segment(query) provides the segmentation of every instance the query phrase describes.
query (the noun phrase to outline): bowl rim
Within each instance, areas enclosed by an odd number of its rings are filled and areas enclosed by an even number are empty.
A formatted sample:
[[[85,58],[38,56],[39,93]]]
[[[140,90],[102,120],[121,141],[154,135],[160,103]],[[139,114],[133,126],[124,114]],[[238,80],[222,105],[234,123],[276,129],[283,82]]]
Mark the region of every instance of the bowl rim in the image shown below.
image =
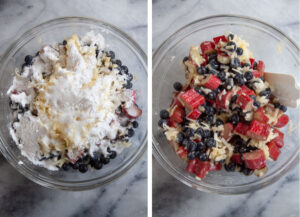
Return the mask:
[[[154,129],[152,129],[152,146],[153,154],[155,158],[162,167],[172,176],[179,181],[192,188],[205,192],[221,194],[225,195],[240,194],[247,193],[251,191],[255,191],[274,183],[299,163],[299,147],[290,160],[290,163],[271,174],[263,177],[267,179],[265,180],[257,179],[259,180],[250,183],[234,186],[216,186],[212,184],[203,185],[201,182],[197,182],[194,180],[189,179],[175,168],[171,166],[170,162],[161,155],[158,147],[159,143],[155,137]],[[170,40],[174,38],[187,28],[194,25],[204,21],[223,18],[228,19],[235,19],[244,22],[248,20],[253,21],[255,25],[259,24],[267,27],[278,33],[285,38],[290,43],[295,47],[299,57],[300,50],[299,46],[288,36],[279,29],[272,25],[258,19],[240,15],[222,14],[217,15],[209,16],[199,19],[193,21],[183,26],[168,36],[155,50],[152,56],[153,60],[153,67],[152,76],[154,75],[156,67],[159,62],[157,59],[161,50],[165,48]]]
[[[0,137],[0,151],[9,163],[18,171],[27,178],[36,183],[48,188],[70,191],[79,191],[88,190],[105,185],[116,180],[122,176],[132,168],[143,155],[147,149],[148,129],[145,134],[135,153],[131,159],[123,164],[114,171],[114,173],[108,175],[109,177],[104,180],[97,178],[81,181],[68,182],[59,180],[52,180],[51,178],[43,176],[37,176],[31,173],[27,167],[22,167],[16,162],[14,160],[10,152],[6,151],[6,144],[2,137]],[[10,54],[22,39],[29,36],[34,32],[35,34],[41,32],[45,28],[65,23],[74,23],[78,22],[82,24],[90,24],[98,26],[104,29],[108,29],[123,39],[125,43],[134,51],[145,70],[146,75],[148,80],[147,61],[147,56],[145,52],[133,38],[116,26],[104,21],[97,19],[79,16],[67,16],[47,20],[27,30],[18,36],[13,38],[13,42],[4,50],[0,59],[0,66],[8,58]],[[148,122],[148,117],[146,117],[146,122]]]

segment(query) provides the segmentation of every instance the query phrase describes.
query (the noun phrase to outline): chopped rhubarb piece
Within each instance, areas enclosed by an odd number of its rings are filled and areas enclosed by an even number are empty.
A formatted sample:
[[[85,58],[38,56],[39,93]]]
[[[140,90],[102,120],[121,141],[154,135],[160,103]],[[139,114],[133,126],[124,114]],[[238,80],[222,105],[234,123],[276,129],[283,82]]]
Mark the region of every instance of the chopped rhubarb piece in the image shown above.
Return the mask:
[[[185,110],[182,108],[176,105],[175,104],[174,108],[171,109],[170,114],[170,119],[174,120],[176,123],[180,123],[182,122],[185,115]]]
[[[186,171],[190,173],[194,173],[196,167],[199,167],[199,163],[200,159],[199,161],[196,157],[196,159],[190,160],[188,163],[187,168],[186,166]]]
[[[168,126],[173,128],[177,128],[178,125],[173,119],[169,118],[168,121]]]
[[[178,147],[178,148],[176,152],[179,157],[184,160],[187,160],[187,155],[188,153],[186,149],[182,146]]]
[[[247,136],[254,139],[261,140],[266,140],[269,135],[270,131],[270,126],[268,124],[260,123],[259,121],[255,120],[254,119],[251,123],[247,132]]]
[[[251,109],[253,106],[253,100],[250,96],[242,94],[240,95],[239,95],[237,99],[236,104],[242,108],[244,110],[242,111],[247,111],[251,110]]]
[[[241,158],[241,154],[239,153],[233,153],[231,157],[231,161],[233,162],[241,165],[243,163]]]
[[[263,73],[257,70],[253,70],[252,73],[255,78],[258,78],[263,76]]]
[[[210,88],[208,89],[214,90],[218,88],[221,82],[218,78],[211,74],[212,75],[210,75],[204,79],[201,83],[202,83],[203,87]]]
[[[261,169],[265,167],[266,165],[266,159],[263,151],[259,149],[254,151],[246,153],[243,154],[243,159],[245,162],[246,167],[250,169]]]
[[[202,57],[204,61],[203,61],[201,65],[203,66],[207,65],[208,61],[208,55],[202,54],[201,55]]]
[[[189,161],[189,162],[186,168],[186,171],[192,173],[196,174],[199,178],[203,179],[205,176],[210,167],[210,162],[208,161],[200,161],[200,160],[196,158],[196,159]]]
[[[193,64],[197,67],[198,67],[205,61],[202,57],[199,52],[199,50],[198,46],[192,46],[190,49],[189,57]]]
[[[284,127],[289,121],[289,117],[285,114],[284,114],[280,116],[276,124],[275,123],[275,127],[280,128]]]
[[[269,149],[269,154],[272,159],[276,161],[281,152],[280,150],[274,141],[269,141],[271,142],[267,143],[267,145]]]
[[[251,65],[250,67],[252,70],[254,65],[255,59],[251,58],[250,58],[249,57],[250,65]]]
[[[255,92],[247,87],[246,85],[243,85],[237,92],[238,95],[240,95],[244,94],[248,96],[251,95],[255,95]]]
[[[280,131],[276,129],[274,129],[274,133],[276,133],[279,135],[272,140],[274,142],[275,142],[276,145],[280,148],[282,148],[284,145],[284,134]]]
[[[223,42],[227,42],[227,40],[225,36],[223,35],[221,36],[220,36],[213,38],[215,44],[218,44],[221,40]]]
[[[222,164],[220,163],[213,163],[215,164],[210,164],[209,172],[210,171],[218,171],[222,169]]]
[[[182,92],[176,92],[174,95],[173,100],[172,98],[172,102],[170,106],[171,108],[175,106],[176,105],[182,108],[184,107],[178,98],[181,93],[182,95]]]
[[[257,111],[254,112],[254,119],[262,123],[266,123],[264,124],[268,123],[269,119],[265,114],[264,110],[261,106]]]
[[[196,108],[197,109],[192,110],[186,117],[188,119],[197,120],[201,114],[202,112]]]
[[[131,103],[133,104],[128,108],[124,107],[126,106],[122,107],[123,114],[124,113],[128,118],[133,119],[137,118],[142,115],[142,110],[140,109],[139,108],[135,103]]]
[[[201,105],[205,102],[205,100],[204,96],[200,95],[195,89],[190,89],[184,93],[179,95],[179,99],[180,101],[184,106],[186,108],[190,110],[194,110],[192,109],[196,108]]]
[[[246,136],[249,126],[248,125],[241,122],[239,122],[236,127],[235,130],[236,133]]]
[[[231,99],[233,95],[233,91],[230,91],[226,92],[226,90],[224,90],[218,94],[216,100],[216,106],[217,108],[228,109]]]
[[[223,64],[229,64],[230,62],[230,58],[226,53],[219,51],[218,50],[217,58],[218,62],[222,63]]]
[[[202,42],[200,46],[202,53],[203,54],[205,55],[215,52],[215,46],[213,42],[209,41],[206,41]]]
[[[265,68],[265,65],[263,61],[258,61],[257,68],[258,71],[263,72],[264,72]]]
[[[222,133],[222,137],[226,140],[228,141],[231,137],[232,135],[233,128],[234,128],[232,123],[228,123],[224,124],[224,131]]]

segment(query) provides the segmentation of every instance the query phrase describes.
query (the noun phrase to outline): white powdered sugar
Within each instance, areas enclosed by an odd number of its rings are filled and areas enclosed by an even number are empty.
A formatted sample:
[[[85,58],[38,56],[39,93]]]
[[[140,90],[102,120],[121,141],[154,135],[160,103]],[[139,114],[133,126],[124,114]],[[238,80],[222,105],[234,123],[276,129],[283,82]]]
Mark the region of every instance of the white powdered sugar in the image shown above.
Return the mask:
[[[54,46],[48,45],[43,46],[38,56],[34,57],[32,65],[24,67],[21,75],[16,75],[8,92],[12,102],[29,108],[24,113],[18,115],[18,121],[13,123],[13,127],[10,131],[13,138],[21,150],[22,154],[35,164],[43,166],[51,170],[55,170],[66,161],[75,161],[85,149],[89,150],[91,156],[95,150],[107,155],[107,147],[119,152],[124,148],[124,142],[117,141],[117,137],[126,134],[126,127],[121,125],[119,115],[115,112],[120,105],[125,102],[125,107],[130,107],[134,100],[133,90],[122,88],[127,78],[127,74],[118,74],[118,70],[113,65],[103,51],[104,47],[104,38],[99,34],[89,32],[80,39],[75,34],[69,38],[65,47],[58,44]],[[51,159],[41,160],[49,155],[53,155]],[[62,157],[53,157],[58,153],[63,153]],[[31,111],[36,111],[38,115],[34,115]]]

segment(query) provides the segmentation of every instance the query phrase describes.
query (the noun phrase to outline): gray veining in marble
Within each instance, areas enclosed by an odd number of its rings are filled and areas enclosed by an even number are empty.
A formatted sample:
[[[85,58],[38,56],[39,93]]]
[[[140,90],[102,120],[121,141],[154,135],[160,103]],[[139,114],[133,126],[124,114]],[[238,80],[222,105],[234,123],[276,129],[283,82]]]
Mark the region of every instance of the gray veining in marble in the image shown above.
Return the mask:
[[[122,177],[113,183],[93,190],[81,192],[70,192],[51,190],[40,186],[32,182],[24,177],[8,164],[4,157],[0,155],[0,217],[51,217],[55,216],[64,217],[125,217],[129,216],[134,217],[142,217],[147,215],[147,156],[145,153],[137,164]],[[0,0],[0,56],[4,50],[10,43],[10,38],[15,35],[23,33],[26,30],[42,22],[59,17],[66,16],[79,16],[90,17],[103,20],[117,26],[134,38],[144,50],[146,53],[147,45],[147,0],[121,0],[117,1],[101,0],[68,0],[64,1],[56,0]]]
[[[153,158],[153,217],[180,217],[184,216],[189,217],[282,217],[299,217],[299,166],[290,171],[276,183],[261,190],[246,194],[234,196],[228,196],[205,193],[197,191],[186,186],[171,176]],[[278,0],[274,1],[262,0],[241,1],[231,0],[175,0],[171,1],[153,0],[153,51],[170,35],[178,29],[190,22],[205,17],[220,14],[235,14],[253,17],[262,20],[275,26],[283,31],[299,44],[299,0]]]

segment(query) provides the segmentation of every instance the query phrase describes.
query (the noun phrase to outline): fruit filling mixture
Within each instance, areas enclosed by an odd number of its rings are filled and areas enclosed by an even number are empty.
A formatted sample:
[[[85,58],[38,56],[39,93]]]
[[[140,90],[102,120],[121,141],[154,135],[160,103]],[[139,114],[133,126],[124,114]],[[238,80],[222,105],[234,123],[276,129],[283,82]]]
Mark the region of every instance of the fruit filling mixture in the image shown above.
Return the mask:
[[[136,92],[132,88],[133,75],[128,72],[128,68],[120,60],[116,59],[113,51],[105,49],[102,35],[89,32],[81,38],[76,35],[72,35],[69,39],[54,45],[45,45],[35,56],[27,55],[21,70],[17,70],[12,85],[8,91],[13,118],[10,128],[10,134],[25,157],[34,164],[53,170],[64,169],[62,170],[77,169],[84,174],[89,168],[101,169],[103,165],[109,163],[113,159],[126,147],[130,145],[129,140],[134,134],[134,128],[138,128],[138,123],[135,119],[139,117],[142,112],[136,104],[135,99]]]
[[[186,172],[194,173],[198,179],[203,179],[208,171],[219,170],[224,166],[226,171],[239,171],[246,175],[254,174],[260,177],[267,172],[267,160],[276,161],[281,153],[280,149],[284,146],[284,134],[278,129],[283,127],[289,122],[289,117],[284,113],[287,109],[272,93],[272,88],[264,78],[265,65],[263,61],[256,62],[248,48],[248,44],[236,35],[230,34],[213,38],[213,41],[204,41],[199,46],[191,46],[189,56],[183,59],[185,70],[186,84],[182,85],[179,81],[174,83],[175,90],[172,103],[168,109],[160,112],[159,126],[163,128],[167,139],[181,159],[187,162]]]

